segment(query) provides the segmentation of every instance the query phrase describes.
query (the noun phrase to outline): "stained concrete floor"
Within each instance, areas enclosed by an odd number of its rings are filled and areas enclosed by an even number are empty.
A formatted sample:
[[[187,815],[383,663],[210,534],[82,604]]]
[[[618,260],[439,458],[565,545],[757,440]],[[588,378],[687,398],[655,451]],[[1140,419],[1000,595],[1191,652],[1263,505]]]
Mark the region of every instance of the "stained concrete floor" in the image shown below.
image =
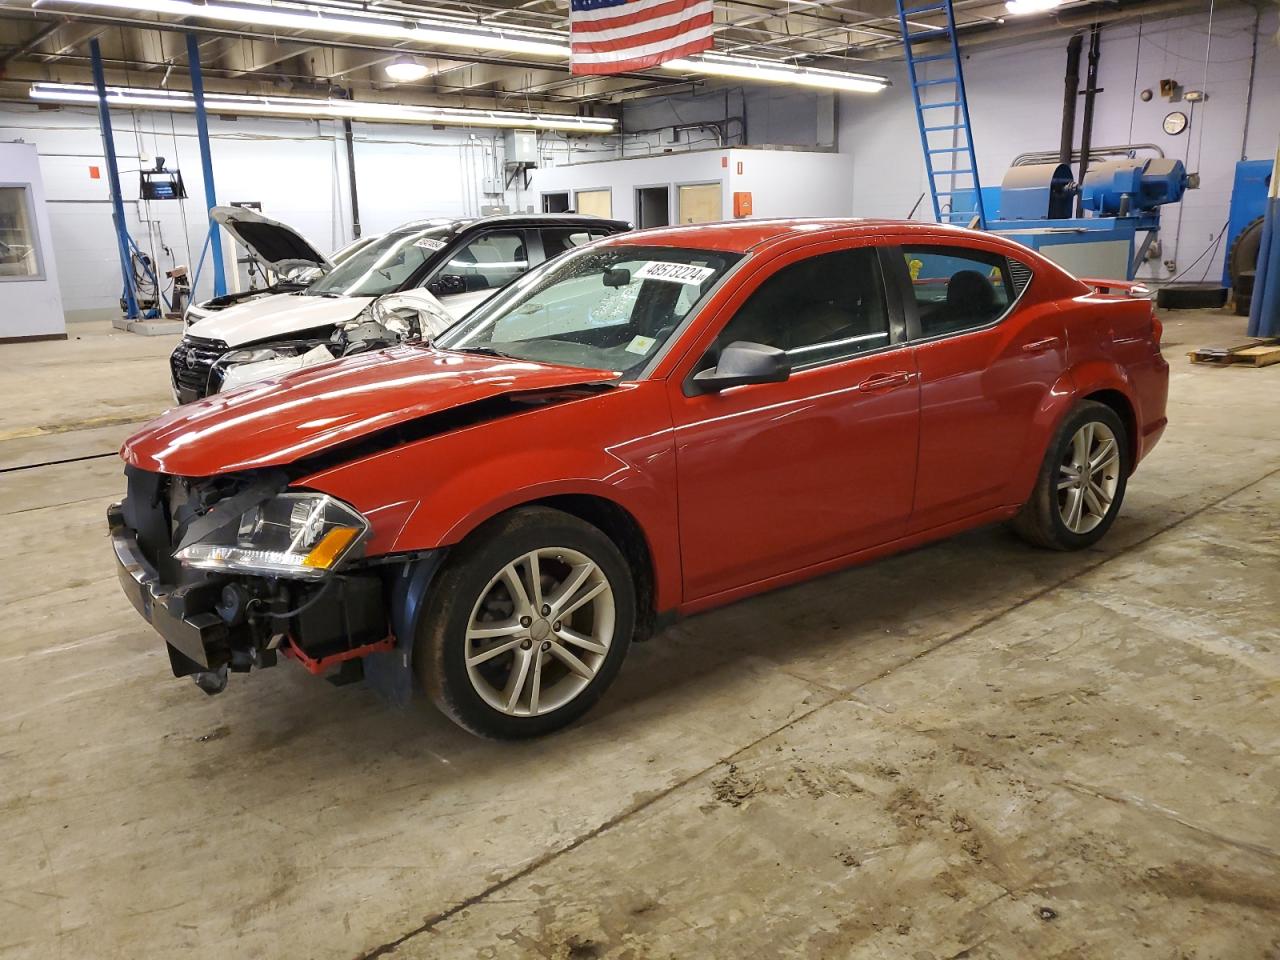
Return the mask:
[[[167,338],[143,339],[82,326],[78,341],[0,347],[0,513],[7,536],[0,557],[0,821],[0,957],[509,958],[863,957],[929,959],[994,957],[1278,958],[1280,947],[1280,371],[1191,367],[1186,347],[1241,339],[1236,318],[1182,313],[1165,317],[1173,373],[1168,436],[1132,481],[1122,517],[1099,548],[1070,557],[1033,550],[993,528],[691,619],[633,651],[616,687],[583,723],[551,739],[515,745],[477,741],[421,704],[391,713],[362,687],[333,688],[288,665],[243,678],[215,699],[170,676],[161,644],[117,590],[103,510],[122,490],[119,463],[108,455],[134,422],[165,407]]]

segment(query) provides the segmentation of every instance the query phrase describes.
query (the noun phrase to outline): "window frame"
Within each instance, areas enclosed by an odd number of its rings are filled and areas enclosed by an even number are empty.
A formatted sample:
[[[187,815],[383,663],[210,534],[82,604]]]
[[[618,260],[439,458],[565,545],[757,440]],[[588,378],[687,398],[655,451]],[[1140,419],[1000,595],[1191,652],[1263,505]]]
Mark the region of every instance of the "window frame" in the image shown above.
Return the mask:
[[[21,189],[35,259],[36,271],[32,274],[6,276],[0,275],[0,282],[40,282],[48,279],[44,260],[41,238],[36,213],[32,184],[28,182],[4,181],[0,180],[0,189]]]
[[[907,248],[930,248],[935,251],[950,250],[960,251],[954,256],[962,256],[973,252],[1001,258],[1005,261],[1005,272],[1012,286],[1012,272],[1007,264],[1013,259],[1005,252],[962,243],[948,243],[939,238],[930,237],[922,241],[904,242],[897,240],[883,249],[894,251],[890,265],[906,319],[907,342],[913,345],[934,342],[991,330],[1005,322],[1017,309],[1036,277],[1035,269],[1024,261],[1018,260],[1028,271],[1029,279],[1020,291],[1016,291],[1003,312],[987,323],[959,330],[925,336],[920,321],[919,308],[906,260]]]
[[[878,261],[888,327],[889,341],[881,346],[792,366],[791,375],[802,374],[879,355],[908,345],[906,320],[898,284],[892,281],[886,251],[891,250],[878,238],[860,239],[821,245],[819,250],[807,246],[788,252],[749,281],[751,287],[725,320],[717,326],[710,339],[684,378],[683,391],[687,397],[702,393],[692,379],[704,368],[703,362],[720,336],[763,285],[785,269],[814,258],[859,249],[871,249]]]

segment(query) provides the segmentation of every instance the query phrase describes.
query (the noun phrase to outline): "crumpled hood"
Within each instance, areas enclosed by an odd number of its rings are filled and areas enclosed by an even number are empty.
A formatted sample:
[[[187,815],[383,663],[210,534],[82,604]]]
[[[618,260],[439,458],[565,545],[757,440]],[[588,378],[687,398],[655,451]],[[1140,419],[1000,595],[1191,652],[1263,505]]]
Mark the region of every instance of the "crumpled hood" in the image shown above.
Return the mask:
[[[615,373],[404,345],[315,366],[172,409],[125,441],[120,454],[128,463],[145,470],[194,477],[286,464],[329,448],[418,418],[499,396],[614,381]]]
[[[335,325],[355,318],[375,298],[369,297],[323,297],[292,293],[281,293],[247,301],[214,313],[191,324],[185,332],[192,336],[222,341],[232,347],[269,340],[293,340],[302,332]]]

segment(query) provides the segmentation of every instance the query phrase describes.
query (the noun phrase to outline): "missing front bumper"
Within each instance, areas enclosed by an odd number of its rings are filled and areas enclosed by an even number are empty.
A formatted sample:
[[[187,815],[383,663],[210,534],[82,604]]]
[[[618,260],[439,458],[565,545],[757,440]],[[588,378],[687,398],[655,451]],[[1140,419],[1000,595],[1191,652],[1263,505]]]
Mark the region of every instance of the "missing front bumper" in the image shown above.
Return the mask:
[[[109,507],[107,516],[111,540],[117,563],[117,575],[122,589],[140,615],[150,623],[166,642],[174,675],[179,677],[218,671],[228,663],[230,650],[228,627],[213,610],[223,584],[218,581],[208,581],[186,586],[170,587],[161,584],[155,569],[141,550],[136,535],[124,522],[121,503]]]

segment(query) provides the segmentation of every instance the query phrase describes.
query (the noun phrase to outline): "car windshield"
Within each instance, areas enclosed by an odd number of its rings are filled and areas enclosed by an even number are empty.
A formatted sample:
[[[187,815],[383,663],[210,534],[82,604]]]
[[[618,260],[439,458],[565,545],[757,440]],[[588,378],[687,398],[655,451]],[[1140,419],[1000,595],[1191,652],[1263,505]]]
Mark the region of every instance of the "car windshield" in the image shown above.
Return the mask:
[[[514,358],[629,373],[640,370],[660,349],[713,286],[742,256],[734,253],[680,248],[624,245],[588,248],[567,254],[521,278],[439,338],[435,344],[444,349],[497,354]]]
[[[411,229],[401,228],[391,232],[352,253],[327,274],[309,287],[306,292],[310,296],[351,297],[375,297],[400,290],[427,260],[444,247],[457,228],[452,222],[443,221],[432,225],[417,224]]]

